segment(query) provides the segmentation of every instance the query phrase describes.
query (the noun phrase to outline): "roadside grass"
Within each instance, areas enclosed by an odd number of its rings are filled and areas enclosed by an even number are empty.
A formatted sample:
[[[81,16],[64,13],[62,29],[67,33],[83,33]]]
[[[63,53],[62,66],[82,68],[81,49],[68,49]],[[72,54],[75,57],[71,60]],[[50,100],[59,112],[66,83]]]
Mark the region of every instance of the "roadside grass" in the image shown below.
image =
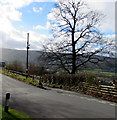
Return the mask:
[[[29,117],[29,116],[19,112],[19,111],[13,109],[9,109],[9,112],[8,113],[4,112],[4,110],[3,106],[0,106],[0,119],[3,120],[22,120],[26,119],[31,120],[35,120],[33,118]]]
[[[26,83],[31,84],[38,87],[43,88],[43,86],[42,82],[38,80],[39,81],[33,80],[33,79],[29,77],[26,79],[26,77],[24,76],[13,73],[8,72],[7,70],[0,70],[1,73],[6,75],[15,79],[17,79]]]

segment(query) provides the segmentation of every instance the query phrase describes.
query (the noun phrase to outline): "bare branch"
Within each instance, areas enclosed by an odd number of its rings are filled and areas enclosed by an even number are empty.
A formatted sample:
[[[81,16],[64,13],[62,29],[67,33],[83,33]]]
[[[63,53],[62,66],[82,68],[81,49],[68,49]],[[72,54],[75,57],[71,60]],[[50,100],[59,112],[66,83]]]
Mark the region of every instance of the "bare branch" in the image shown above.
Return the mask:
[[[100,59],[95,57],[98,54],[104,51],[104,49],[107,49],[106,43],[105,45],[102,35],[103,36],[97,27],[100,22],[102,14],[96,11],[92,11],[88,9],[86,4],[81,0],[77,1],[78,2],[71,0],[73,1],[68,0],[67,2],[61,1],[56,4],[56,8],[57,8],[54,14],[55,16],[55,22],[53,22],[54,26],[56,23],[55,34],[57,36],[51,43],[47,45],[47,53],[51,63],[54,64],[63,69],[69,73],[75,74],[79,68],[79,67],[84,65],[89,62],[96,64],[100,61]],[[56,39],[59,37],[61,39]],[[53,41],[57,40],[56,42]],[[85,8],[85,12],[84,10]]]

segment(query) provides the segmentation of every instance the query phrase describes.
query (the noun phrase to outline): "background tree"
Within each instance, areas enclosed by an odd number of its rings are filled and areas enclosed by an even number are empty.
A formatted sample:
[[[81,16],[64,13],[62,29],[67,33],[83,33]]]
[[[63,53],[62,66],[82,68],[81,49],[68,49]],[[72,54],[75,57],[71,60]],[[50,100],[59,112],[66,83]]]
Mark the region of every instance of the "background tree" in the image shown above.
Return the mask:
[[[6,69],[15,71],[20,72],[24,72],[24,68],[21,62],[16,60],[6,65]]]
[[[47,73],[46,69],[43,67],[41,67],[41,66],[34,63],[29,63],[29,73],[30,75],[34,75],[39,76]]]
[[[95,64],[102,60],[103,59],[96,56],[96,55],[107,54],[109,49],[108,50],[110,42],[103,38],[103,35],[98,28],[100,24],[100,20],[102,20],[103,16],[103,14],[102,14],[97,11],[93,11],[89,9],[85,3],[80,0],[81,1],[70,0],[60,1],[54,6],[56,6],[49,15],[48,17],[52,17],[51,18],[52,27],[54,35],[54,39],[49,41],[48,45],[44,45],[44,52],[46,57],[50,58],[51,59],[47,59],[49,64],[58,66],[58,68],[61,68],[71,74],[75,74],[80,67],[84,65],[88,62],[94,63]]]

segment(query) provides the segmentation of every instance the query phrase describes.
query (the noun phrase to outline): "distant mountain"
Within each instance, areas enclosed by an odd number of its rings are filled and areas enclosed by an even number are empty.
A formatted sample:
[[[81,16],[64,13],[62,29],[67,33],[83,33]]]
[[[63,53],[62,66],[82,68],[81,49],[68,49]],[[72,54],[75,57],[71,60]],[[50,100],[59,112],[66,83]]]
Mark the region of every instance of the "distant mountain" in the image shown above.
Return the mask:
[[[19,61],[23,64],[25,65],[26,63],[26,57],[27,53],[26,55],[26,50],[20,50],[10,49],[2,48],[4,49],[0,49],[0,56],[2,56],[2,61],[7,63],[12,63],[14,61]],[[83,69],[103,69],[105,71],[109,71],[113,72],[117,69],[115,69],[117,65],[116,63],[116,59],[114,58],[112,58],[106,57],[106,61],[101,62],[98,64],[93,64],[89,63],[85,66],[87,67],[85,68],[83,66]],[[40,60],[42,53],[42,51],[39,51],[29,50],[29,63],[33,63],[38,64],[44,66],[42,65],[46,62],[45,61],[41,61],[41,58]],[[96,56],[99,57],[103,57],[101,56]]]
[[[2,57],[2,61],[5,61],[6,63],[10,63],[14,61],[19,61],[23,64],[26,64],[26,60],[27,52],[26,50],[20,50],[10,49],[2,48],[4,49],[0,49],[0,54]],[[39,59],[42,53],[41,51],[35,51],[29,50],[29,64],[31,62],[37,64],[39,63]]]

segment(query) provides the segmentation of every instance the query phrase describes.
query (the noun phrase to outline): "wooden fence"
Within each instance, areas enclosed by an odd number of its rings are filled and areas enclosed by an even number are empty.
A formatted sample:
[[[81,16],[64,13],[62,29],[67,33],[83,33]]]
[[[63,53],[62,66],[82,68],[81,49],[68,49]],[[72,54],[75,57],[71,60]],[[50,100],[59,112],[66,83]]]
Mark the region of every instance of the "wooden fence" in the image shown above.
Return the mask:
[[[96,94],[104,95],[112,97],[117,98],[117,86],[113,85],[114,86],[100,85],[92,85],[88,83],[83,82],[83,86],[87,92],[93,93]]]

